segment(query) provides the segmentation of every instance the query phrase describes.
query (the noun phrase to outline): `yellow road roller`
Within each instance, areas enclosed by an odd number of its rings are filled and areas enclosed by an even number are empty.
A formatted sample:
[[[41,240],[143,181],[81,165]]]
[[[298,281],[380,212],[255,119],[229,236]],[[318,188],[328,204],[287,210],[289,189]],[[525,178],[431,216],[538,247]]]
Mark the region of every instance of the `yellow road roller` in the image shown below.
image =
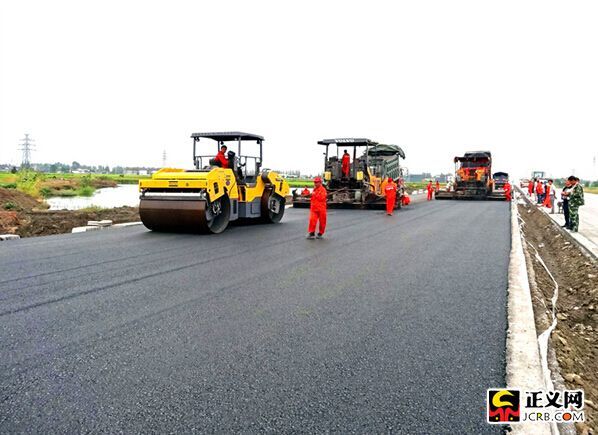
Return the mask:
[[[151,179],[139,180],[140,202],[139,211],[142,223],[149,229],[157,231],[204,233],[222,233],[231,221],[240,220],[259,220],[266,223],[277,223],[283,218],[285,207],[285,199],[289,192],[289,185],[280,175],[273,171],[262,168],[263,146],[264,137],[258,135],[240,132],[213,132],[209,133],[192,133],[194,169],[189,170],[172,168],[163,168],[153,174]],[[200,144],[203,139],[216,141],[215,154],[199,154]]]

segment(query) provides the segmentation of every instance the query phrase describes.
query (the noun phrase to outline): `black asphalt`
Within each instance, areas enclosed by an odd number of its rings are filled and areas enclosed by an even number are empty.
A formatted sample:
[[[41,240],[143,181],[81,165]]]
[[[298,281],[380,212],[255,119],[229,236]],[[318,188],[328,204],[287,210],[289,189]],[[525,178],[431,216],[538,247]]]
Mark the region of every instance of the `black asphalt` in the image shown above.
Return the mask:
[[[330,210],[326,240],[304,240],[308,210],[287,209],[283,224],[234,227],[214,236],[151,233],[142,227],[0,242],[0,432],[57,433],[103,432],[148,433],[229,432],[498,433],[501,428],[485,424],[485,389],[504,385],[507,267],[510,242],[509,209],[506,203],[441,201],[417,204],[390,217],[379,211]]]

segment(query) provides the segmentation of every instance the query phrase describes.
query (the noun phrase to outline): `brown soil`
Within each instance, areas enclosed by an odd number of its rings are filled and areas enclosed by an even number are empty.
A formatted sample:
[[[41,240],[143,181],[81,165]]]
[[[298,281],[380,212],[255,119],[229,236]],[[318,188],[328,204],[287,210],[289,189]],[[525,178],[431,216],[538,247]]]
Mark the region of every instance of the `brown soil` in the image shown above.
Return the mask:
[[[102,209],[91,211],[54,211],[42,210],[48,206],[28,195],[14,189],[6,189],[0,188],[0,234],[17,234],[23,237],[27,237],[66,233],[70,233],[74,227],[86,225],[89,220],[111,220],[115,223],[131,222],[140,220],[137,207],[122,207],[111,209]],[[9,209],[5,209],[9,202]]]
[[[45,180],[41,182],[40,187],[48,188],[54,190],[74,190],[80,188],[80,179],[65,179],[55,178],[57,179],[50,178]],[[112,180],[104,179],[92,178],[90,182],[94,188],[116,187],[117,183]]]
[[[49,207],[44,202],[15,189],[0,188],[0,211],[9,210],[16,211],[38,209],[46,209]]]
[[[519,205],[519,213],[524,221],[523,232],[527,241],[536,248],[539,254],[559,285],[559,297],[556,305],[558,322],[556,328],[552,334],[550,344],[555,350],[561,373],[569,389],[584,389],[586,404],[585,408],[586,424],[576,424],[578,432],[590,434],[598,431],[598,264],[583,253],[580,248],[543,213],[534,206],[526,205]],[[552,297],[555,284],[535,256],[535,250],[526,244],[533,273],[535,280],[532,284],[532,295],[538,333],[542,332],[551,321]]]

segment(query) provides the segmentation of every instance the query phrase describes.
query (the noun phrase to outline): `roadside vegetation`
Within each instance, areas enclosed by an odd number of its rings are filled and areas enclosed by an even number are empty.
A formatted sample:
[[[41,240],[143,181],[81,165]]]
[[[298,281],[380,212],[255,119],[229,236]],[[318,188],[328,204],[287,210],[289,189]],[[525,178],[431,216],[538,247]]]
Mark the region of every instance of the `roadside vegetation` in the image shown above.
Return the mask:
[[[115,187],[119,184],[136,184],[140,178],[147,178],[147,176],[141,176],[117,174],[88,174],[58,173],[43,173],[30,170],[22,170],[15,173],[5,172],[0,172],[0,188],[15,189],[39,199],[58,196],[61,197],[68,197],[81,196],[88,197],[93,195],[97,188],[111,187]]]

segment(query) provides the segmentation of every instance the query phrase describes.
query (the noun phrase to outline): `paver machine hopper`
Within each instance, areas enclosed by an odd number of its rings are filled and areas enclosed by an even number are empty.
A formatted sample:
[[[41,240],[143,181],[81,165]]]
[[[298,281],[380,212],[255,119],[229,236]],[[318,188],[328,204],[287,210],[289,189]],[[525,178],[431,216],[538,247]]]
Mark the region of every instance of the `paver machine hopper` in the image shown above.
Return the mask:
[[[225,230],[230,222],[240,219],[248,219],[271,223],[279,222],[283,218],[285,207],[285,198],[289,191],[288,183],[275,172],[262,168],[262,136],[240,132],[217,132],[213,133],[192,133],[194,169],[189,170],[172,168],[163,168],[152,175],[151,179],[139,180],[140,200],[139,211],[142,223],[151,230],[202,233],[219,233]],[[197,154],[202,139],[215,140],[214,154]],[[236,148],[237,152],[228,151],[228,161],[225,166],[214,157],[224,144],[231,148]],[[254,150],[248,153],[247,149]]]
[[[338,138],[320,140],[317,144],[325,146],[324,159],[324,179],[328,193],[328,207],[333,208],[363,208],[384,209],[386,201],[383,194],[386,179],[391,176],[399,185],[395,208],[400,208],[404,191],[402,184],[401,174],[400,159],[406,156],[400,147],[393,145],[383,145],[366,138]],[[293,195],[293,206],[298,208],[309,207],[310,201],[309,196]],[[342,170],[342,157],[341,152],[347,149],[351,161],[348,169],[348,173],[344,174]]]
[[[455,168],[455,174],[454,181],[450,189],[437,191],[435,198],[439,200],[450,199],[481,200],[505,200],[504,192],[500,191],[494,189],[494,181],[492,177],[492,157],[490,151],[473,151],[454,158]]]

